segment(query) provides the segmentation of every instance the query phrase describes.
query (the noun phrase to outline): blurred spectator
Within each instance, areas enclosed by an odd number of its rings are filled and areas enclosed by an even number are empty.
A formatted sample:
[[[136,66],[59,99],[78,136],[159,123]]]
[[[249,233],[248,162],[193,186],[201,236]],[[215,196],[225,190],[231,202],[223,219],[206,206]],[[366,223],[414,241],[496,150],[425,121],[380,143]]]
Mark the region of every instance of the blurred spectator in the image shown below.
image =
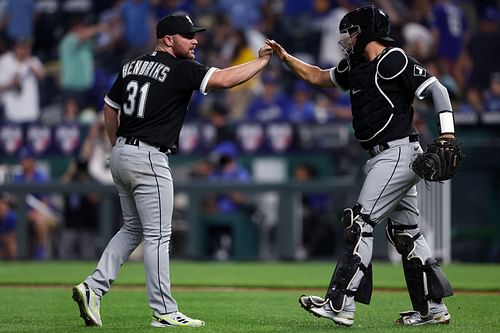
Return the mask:
[[[31,39],[33,36],[33,24],[35,12],[36,0],[7,0],[5,15],[2,19],[3,22],[6,26],[6,36],[9,42],[13,42],[20,40]]]
[[[39,92],[38,81],[44,77],[45,73],[45,68],[37,57],[31,54],[31,41],[27,39],[15,40],[12,51],[7,52],[0,57],[0,71],[2,74],[0,77],[0,89],[2,102],[4,107],[5,119],[8,122],[20,123],[37,121],[40,117]]]
[[[494,72],[491,76],[490,84],[489,89],[485,92],[484,99],[484,108],[486,112],[500,112],[500,72]]]
[[[430,30],[426,27],[418,23],[412,22],[408,22],[402,27],[403,46],[407,54],[415,58],[420,62],[424,62],[429,59],[433,56],[434,46],[434,41]]]
[[[277,73],[266,71],[268,72],[263,72],[261,78],[263,86],[260,94],[256,95],[250,103],[247,112],[247,120],[262,122],[284,121],[286,118],[286,111],[290,106],[290,99],[282,90]]]
[[[83,143],[80,154],[88,163],[88,172],[92,178],[103,184],[112,184],[113,181],[109,167],[109,158],[112,148],[106,133],[104,125],[104,114],[101,112],[96,118],[89,130],[89,131]]]
[[[318,13],[322,11],[324,14],[318,18],[317,23],[321,34],[320,38],[319,49],[318,63],[323,64],[336,64],[345,56],[341,48],[338,44],[340,35],[338,27],[340,21],[345,14],[354,8],[350,6],[348,1],[336,1],[339,5],[338,7],[334,7],[331,1],[327,0],[321,0],[319,1],[315,1],[315,7],[321,7],[316,10]]]
[[[462,55],[460,64],[456,71],[459,75],[459,81],[466,90],[466,95],[467,101],[477,113],[483,111],[482,95],[489,86],[491,73],[500,72],[500,33],[498,24],[500,19],[499,10],[493,6],[489,6],[484,8],[481,14],[478,29],[472,36],[466,47],[466,51]]]
[[[121,14],[123,25],[125,42],[127,51],[123,59],[129,59],[134,58],[151,50],[153,46],[153,40],[151,40],[151,36],[153,36],[153,23],[154,19],[152,9],[149,0],[125,0],[121,8]]]
[[[345,122],[348,127],[352,119],[351,107],[349,93],[340,91],[339,89],[328,89],[325,91],[317,95],[315,103],[316,103],[316,115],[318,123],[333,122]]]
[[[191,9],[186,9],[184,10],[192,14],[192,16],[196,18],[196,22],[201,26],[210,27],[210,29],[214,28],[217,22],[217,13],[218,15],[216,4],[216,0],[193,0]]]
[[[431,12],[434,0],[420,0],[416,1],[410,1],[407,9],[406,13],[403,18],[406,23],[412,22],[428,27],[429,23],[429,13]],[[389,15],[390,19],[392,17]]]
[[[417,130],[418,135],[419,137],[419,141],[424,147],[431,143],[435,140],[434,134],[429,127],[429,123],[428,118],[435,120],[435,115],[433,114],[433,110],[429,109],[425,111],[428,113],[420,112],[416,107],[415,109],[413,120],[413,124]]]
[[[5,193],[0,196],[0,259],[15,259],[17,255],[16,227],[17,222],[17,218],[15,213],[10,206],[7,195]]]
[[[226,225],[228,216],[234,215],[239,216],[243,215],[248,219],[239,219],[236,223],[249,223],[255,211],[255,207],[249,201],[248,197],[243,192],[232,192],[230,193],[218,193],[213,196],[205,196],[203,203],[204,212],[210,216],[212,221],[216,220],[219,222],[213,223],[208,228],[207,233],[209,252],[213,254],[217,259],[222,260],[227,259],[232,247],[232,237],[237,238],[236,233],[239,227],[235,225],[230,226]],[[219,144],[215,147],[210,156],[210,162],[213,167],[211,173],[208,177],[208,181],[220,183],[246,183],[251,180],[251,176],[248,170],[237,161],[238,149],[233,142],[227,141]],[[209,165],[205,171],[211,170]],[[252,237],[249,233],[246,237]],[[204,171],[202,168],[197,171]]]
[[[99,17],[99,24],[106,26],[106,28],[97,36],[97,42],[96,67],[104,72],[105,75],[110,76],[116,73],[120,70],[124,58],[123,57],[126,51],[126,47],[124,41],[124,29],[120,13],[123,0],[115,0],[113,7],[102,12]],[[108,80],[114,82],[114,77],[112,81],[108,76]],[[110,87],[106,87],[105,91],[108,91]]]
[[[305,0],[301,1],[289,0],[283,0],[283,14],[281,18],[283,29],[282,27],[283,36],[276,36],[281,38],[277,39],[287,46],[289,50],[292,54],[300,54],[302,57],[305,53],[308,58],[313,56],[318,46],[318,34],[313,32],[313,28],[311,23],[314,9],[313,6],[314,0]]]
[[[73,16],[69,22],[69,30],[63,37],[58,46],[60,65],[60,80],[59,84],[63,94],[63,102],[70,97],[76,99],[81,108],[89,105],[95,105],[95,101],[90,98],[91,89],[94,83],[94,67],[95,45],[92,38],[105,29],[105,25],[88,25],[81,16]]]
[[[61,2],[56,0],[36,0],[36,13],[33,24],[33,52],[39,56],[42,62],[46,64],[52,61],[57,61],[57,45],[63,34],[62,24],[63,26],[63,16],[60,12]]]
[[[188,0],[151,0],[150,2],[155,15],[155,18],[159,20],[165,16],[177,12],[182,11],[191,13],[190,17],[197,17],[196,22],[200,22],[199,21],[198,17],[194,16],[194,14],[191,9],[191,3],[194,1]]]
[[[99,254],[99,227],[98,223],[99,219],[98,212],[99,212],[100,196],[95,193],[81,194],[73,193],[65,195],[64,200],[64,226],[61,230],[59,241],[58,251],[60,259],[95,259]],[[70,182],[84,185],[95,182],[87,171],[87,160],[80,158],[71,162],[67,171],[63,178],[63,182]]]
[[[233,54],[229,52],[227,45],[232,43],[231,35],[235,33],[228,17],[219,12],[214,19],[214,24],[213,28],[206,31],[206,37],[199,42],[197,49],[197,59],[198,57],[199,49],[204,49],[206,61],[219,68],[229,66],[229,62]],[[211,41],[208,43],[203,43],[203,40]]]
[[[234,28],[244,31],[252,28],[256,26],[260,21],[262,17],[262,7],[264,4],[264,0],[247,0],[243,1],[225,0],[220,0],[216,2],[220,12],[225,13],[229,17]]]
[[[28,194],[26,197],[27,207],[26,218],[32,227],[34,239],[33,244],[32,255],[34,259],[48,259],[50,250],[49,245],[50,232],[56,227],[58,222],[57,217],[50,205],[50,200],[49,195],[37,193],[35,194]],[[13,182],[18,183],[44,183],[49,180],[49,176],[38,167],[35,159],[35,155],[31,148],[24,146],[19,150],[19,160],[21,165],[21,169],[19,173],[15,173],[13,177]]]
[[[239,65],[252,60],[256,58],[256,54],[249,44],[245,32],[240,30],[231,32],[226,41],[222,46],[221,53],[228,60],[229,66]],[[225,91],[226,96],[226,102],[231,111],[230,116],[233,119],[241,119],[245,117],[245,112],[252,97],[253,92],[258,84],[258,80],[250,80],[228,91]]]
[[[199,180],[206,180],[212,175],[214,171],[214,167],[215,167],[211,160],[207,158],[203,158],[195,163],[189,173],[189,177],[192,179]],[[211,208],[205,207],[206,212],[207,211],[214,211],[213,204]],[[207,204],[204,204],[204,206],[207,206]]]
[[[287,121],[297,124],[306,123],[312,123],[316,121],[315,108],[316,110],[315,104],[311,100],[311,89],[309,85],[303,81],[298,80],[294,82],[292,96],[292,102],[290,106],[286,111],[286,117]]]
[[[324,193],[303,193],[302,198],[302,218],[303,228],[302,232],[303,238],[303,245],[306,257],[315,256],[330,256],[334,254],[336,245],[339,238],[338,233],[333,223],[331,223],[332,198],[328,195]],[[318,178],[317,170],[307,162],[296,166],[294,170],[294,177],[296,181],[301,182],[313,181]]]
[[[429,73],[438,78],[443,85],[447,88],[450,98],[452,105],[458,103],[463,96],[463,93],[460,88],[458,83],[454,76],[450,73],[445,71],[443,67],[442,67],[440,63],[434,60],[430,60],[425,63],[427,69]],[[422,101],[424,103],[430,106],[429,101]],[[417,100],[415,103],[417,106],[421,101]]]
[[[235,139],[235,126],[229,120],[229,112],[227,108],[224,104],[216,102],[210,107],[208,117],[210,124],[214,127],[215,131],[215,143],[221,143],[225,141],[229,141]]]
[[[75,124],[79,122],[80,108],[80,104],[79,106],[78,102],[75,97],[69,97],[63,101],[63,113],[61,121],[63,123],[71,124]]]
[[[454,67],[462,51],[464,42],[468,28],[465,16],[463,11],[455,2],[455,0],[437,0],[432,8],[431,23],[431,29],[433,36],[436,49],[436,55],[440,64],[445,72],[453,73]]]
[[[211,160],[215,167],[213,171],[208,177],[210,181],[219,182],[249,182],[251,178],[249,171],[238,163],[236,159],[238,153],[238,149],[234,143],[230,142],[224,142],[217,145],[214,149],[211,155]],[[229,213],[238,211],[241,207],[246,205],[244,194],[235,192],[230,194],[221,194],[217,196],[215,206],[210,209],[214,213]]]

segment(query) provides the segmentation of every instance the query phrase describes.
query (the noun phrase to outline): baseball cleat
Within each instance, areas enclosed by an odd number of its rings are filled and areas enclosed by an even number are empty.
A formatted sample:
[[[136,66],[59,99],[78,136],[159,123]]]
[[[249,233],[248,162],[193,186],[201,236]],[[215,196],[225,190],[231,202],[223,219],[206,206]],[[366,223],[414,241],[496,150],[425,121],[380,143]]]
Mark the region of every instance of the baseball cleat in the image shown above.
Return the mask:
[[[422,316],[419,312],[415,311],[408,311],[400,313],[400,318],[396,319],[396,324],[403,325],[411,325],[416,326],[430,324],[449,324],[451,317],[445,305],[440,303],[439,306],[430,308],[430,313],[426,316]]]
[[[81,316],[85,322],[85,326],[102,326],[102,323],[100,315],[100,299],[90,287],[86,283],[82,282],[76,286],[72,289],[73,293],[73,300],[78,304]]]
[[[331,306],[329,300],[325,300],[318,296],[309,296],[303,295],[299,298],[299,302],[304,309],[317,317],[326,318],[332,320],[335,324],[348,327],[353,325],[354,321],[354,312],[343,311],[337,312],[333,311]]]
[[[311,308],[316,307],[322,307],[326,302],[324,299],[318,296],[311,295],[311,296],[304,295],[300,295],[299,302],[302,308],[304,308],[306,311],[311,312]]]
[[[193,319],[185,315],[179,311],[165,314],[160,314],[155,311],[153,314],[153,318],[151,324],[152,327],[173,327],[180,326],[197,327],[201,327],[206,325],[203,320]]]

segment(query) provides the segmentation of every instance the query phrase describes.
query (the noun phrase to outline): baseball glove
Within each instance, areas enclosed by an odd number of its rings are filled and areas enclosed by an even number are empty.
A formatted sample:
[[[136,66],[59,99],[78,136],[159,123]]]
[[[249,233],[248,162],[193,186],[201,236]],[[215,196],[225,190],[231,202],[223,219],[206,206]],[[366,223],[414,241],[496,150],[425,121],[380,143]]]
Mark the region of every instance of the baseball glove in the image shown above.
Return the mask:
[[[422,178],[428,181],[442,181],[447,180],[454,176],[460,166],[463,155],[461,149],[455,139],[436,139],[435,141],[428,145],[426,151],[415,159],[411,165],[412,168],[415,173]]]

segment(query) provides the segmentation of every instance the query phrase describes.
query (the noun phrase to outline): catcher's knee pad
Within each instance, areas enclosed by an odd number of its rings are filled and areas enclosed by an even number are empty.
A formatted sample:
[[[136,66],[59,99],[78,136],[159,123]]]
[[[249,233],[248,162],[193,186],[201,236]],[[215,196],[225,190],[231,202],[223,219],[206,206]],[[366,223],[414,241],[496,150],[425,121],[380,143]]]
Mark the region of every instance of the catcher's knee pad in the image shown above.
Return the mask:
[[[415,242],[421,235],[417,226],[398,226],[394,225],[389,221],[387,227],[387,236],[390,242],[395,246],[397,250],[402,256],[403,269],[408,290],[414,310],[419,312],[424,316],[428,314],[429,308],[429,300],[433,300],[438,302],[444,297],[454,295],[449,282],[433,258],[423,258],[415,254]]]
[[[339,259],[331,280],[325,299],[329,299],[333,310],[339,312],[344,308],[347,297],[354,296],[356,301],[366,304],[370,302],[372,290],[372,275],[371,262],[367,267],[362,263],[363,255],[358,251],[361,242],[363,238],[373,238],[373,223],[367,217],[360,214],[361,206],[357,205],[352,208],[345,209],[342,220],[344,227],[344,233],[345,245],[344,252]]]
[[[396,225],[392,223],[391,219],[388,219],[386,230],[386,236],[389,241],[403,257],[407,257],[414,251],[415,247],[415,240],[419,238],[421,234],[419,230],[418,225]]]

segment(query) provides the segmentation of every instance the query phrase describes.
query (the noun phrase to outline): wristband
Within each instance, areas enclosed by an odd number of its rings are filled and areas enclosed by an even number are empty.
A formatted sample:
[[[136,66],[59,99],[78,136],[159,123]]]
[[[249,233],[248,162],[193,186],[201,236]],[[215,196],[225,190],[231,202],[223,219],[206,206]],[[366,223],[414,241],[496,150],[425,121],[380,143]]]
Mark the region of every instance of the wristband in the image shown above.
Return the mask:
[[[454,116],[453,111],[448,110],[444,110],[439,112],[438,117],[439,119],[438,126],[440,133],[441,134],[445,134],[449,133],[453,134],[455,133],[454,126]]]

